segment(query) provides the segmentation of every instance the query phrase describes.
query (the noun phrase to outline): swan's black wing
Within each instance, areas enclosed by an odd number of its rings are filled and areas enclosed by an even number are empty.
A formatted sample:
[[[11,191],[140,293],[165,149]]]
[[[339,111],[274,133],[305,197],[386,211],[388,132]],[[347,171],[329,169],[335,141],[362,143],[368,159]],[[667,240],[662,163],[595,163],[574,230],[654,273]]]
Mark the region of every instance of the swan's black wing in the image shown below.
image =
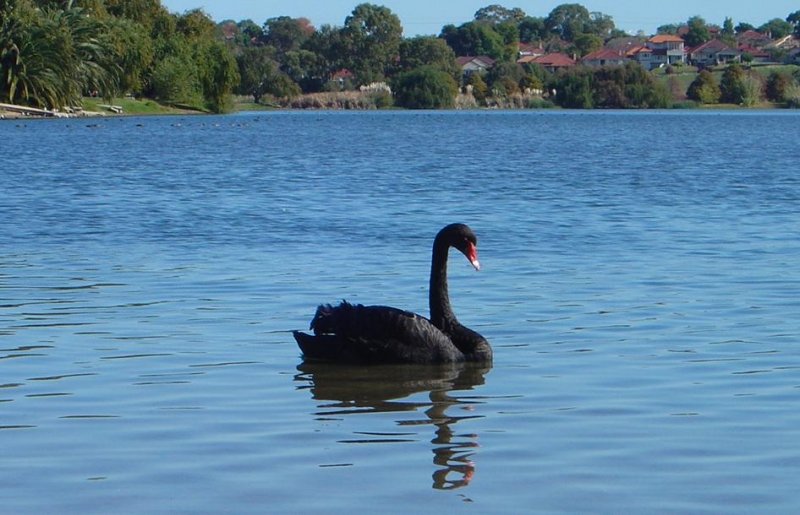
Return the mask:
[[[448,336],[437,328],[427,319],[411,312],[384,306],[364,306],[342,302],[339,306],[320,305],[311,323],[312,335],[295,331],[294,336],[306,359],[360,363],[439,363],[463,361],[465,356],[453,345]]]
[[[491,363],[493,356],[492,348],[486,339],[479,333],[461,324],[457,320],[448,325],[447,334],[456,348],[465,355],[465,361]]]

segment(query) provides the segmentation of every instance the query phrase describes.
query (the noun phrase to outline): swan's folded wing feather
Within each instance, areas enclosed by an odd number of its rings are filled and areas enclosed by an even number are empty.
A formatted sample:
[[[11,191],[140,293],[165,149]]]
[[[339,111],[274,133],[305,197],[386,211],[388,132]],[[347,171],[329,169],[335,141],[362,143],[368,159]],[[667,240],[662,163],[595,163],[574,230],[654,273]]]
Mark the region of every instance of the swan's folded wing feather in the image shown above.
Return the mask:
[[[312,358],[373,363],[384,362],[431,362],[460,361],[460,353],[453,345],[448,336],[438,329],[427,319],[411,312],[386,306],[366,306],[344,302],[337,306],[320,305],[311,325],[315,336],[304,335],[298,341],[305,355]],[[319,338],[312,342],[309,338]]]

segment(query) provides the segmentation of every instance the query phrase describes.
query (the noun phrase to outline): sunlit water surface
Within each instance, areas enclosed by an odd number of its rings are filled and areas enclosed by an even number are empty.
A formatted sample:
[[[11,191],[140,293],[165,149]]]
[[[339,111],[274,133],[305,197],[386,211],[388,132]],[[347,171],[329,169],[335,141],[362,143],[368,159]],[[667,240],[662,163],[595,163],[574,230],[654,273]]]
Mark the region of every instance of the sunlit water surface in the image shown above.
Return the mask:
[[[502,513],[795,514],[800,506],[800,270],[800,185],[796,112],[610,112],[250,113],[231,116],[1,122],[0,214],[0,487],[3,514],[323,513]],[[477,231],[482,271],[476,274],[459,254],[450,257],[451,298],[460,321],[484,334],[496,349],[494,366],[352,368],[303,363],[289,330],[306,328],[316,304],[344,299],[426,311],[430,244],[437,229],[453,221],[466,221]]]

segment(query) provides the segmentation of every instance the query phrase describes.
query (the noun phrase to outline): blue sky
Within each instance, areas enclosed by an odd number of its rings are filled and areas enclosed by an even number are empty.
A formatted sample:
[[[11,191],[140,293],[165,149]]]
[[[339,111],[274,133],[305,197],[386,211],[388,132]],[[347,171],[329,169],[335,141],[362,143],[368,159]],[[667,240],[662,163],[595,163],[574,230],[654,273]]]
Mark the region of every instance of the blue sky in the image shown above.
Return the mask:
[[[745,22],[758,26],[774,18],[785,19],[787,15],[800,9],[798,0],[771,0],[765,3],[739,0],[717,0],[700,2],[696,0],[670,0],[666,2],[655,2],[644,0],[594,0],[590,1],[554,0],[548,2],[524,0],[505,2],[494,0],[372,0],[368,3],[389,7],[400,19],[406,36],[426,34],[438,34],[442,26],[451,23],[457,25],[471,20],[478,9],[493,4],[522,8],[528,15],[545,17],[555,6],[566,3],[580,3],[591,12],[598,11],[611,16],[619,29],[634,32],[640,29],[651,35],[659,25],[686,21],[692,15],[700,15],[709,23],[721,25],[727,15],[736,23]],[[341,26],[344,20],[361,1],[357,0],[162,0],[162,5],[171,11],[180,13],[200,6],[216,21],[251,19],[260,25],[269,18],[280,16],[308,17],[316,28],[324,24]]]

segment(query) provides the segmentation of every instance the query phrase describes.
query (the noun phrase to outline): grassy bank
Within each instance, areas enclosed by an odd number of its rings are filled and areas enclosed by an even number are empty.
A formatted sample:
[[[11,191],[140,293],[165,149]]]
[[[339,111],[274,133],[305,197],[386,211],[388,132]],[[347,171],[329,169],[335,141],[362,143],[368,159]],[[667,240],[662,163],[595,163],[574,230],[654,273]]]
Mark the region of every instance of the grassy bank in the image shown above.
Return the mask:
[[[665,69],[660,69],[652,71],[657,81],[663,82],[672,92],[676,101],[681,102],[680,95],[684,95],[683,99],[685,99],[685,93],[697,76],[698,70],[696,67],[684,65],[685,66],[674,66],[673,73],[667,74]],[[766,81],[770,74],[775,71],[791,74],[798,70],[798,65],[762,64],[753,64],[744,68],[747,70],[751,70],[759,75],[763,81]],[[719,85],[726,66],[719,66],[711,69],[711,75]],[[780,106],[770,102],[763,100],[755,107],[760,108],[771,108]],[[718,104],[704,107],[740,107],[738,106]]]
[[[137,99],[129,97],[121,98],[116,98],[110,101],[97,98],[93,98],[83,97],[82,107],[84,111],[100,113],[111,115],[117,114],[134,115],[184,114],[192,112],[203,112],[194,109],[188,106],[171,106],[162,104],[150,99]],[[107,106],[122,107],[121,113],[116,112]]]
[[[154,100],[146,99],[139,100],[132,98],[115,98],[110,101],[97,98],[84,97],[80,106],[71,110],[60,111],[60,114],[68,114],[72,116],[84,116],[88,117],[95,116],[138,115],[163,115],[201,113],[205,112],[189,106],[172,106],[160,104]],[[4,109],[0,106],[0,117],[13,119],[31,117],[53,116],[46,111],[32,109],[26,112],[24,106],[18,106],[22,109]]]

